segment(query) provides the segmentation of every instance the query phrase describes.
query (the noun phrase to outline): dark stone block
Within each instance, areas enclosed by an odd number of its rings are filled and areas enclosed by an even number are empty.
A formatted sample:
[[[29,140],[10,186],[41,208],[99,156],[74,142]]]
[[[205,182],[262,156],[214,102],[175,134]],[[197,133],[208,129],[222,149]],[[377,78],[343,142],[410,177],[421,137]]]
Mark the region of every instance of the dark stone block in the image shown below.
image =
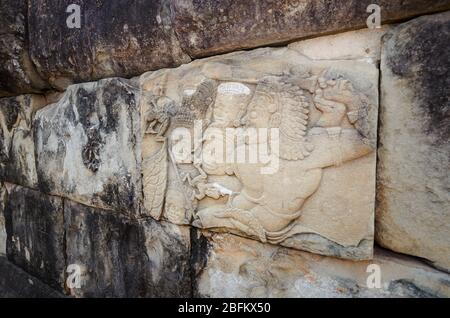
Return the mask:
[[[63,203],[61,198],[45,195],[39,192],[18,186],[8,186],[9,189],[5,207],[5,220],[7,236],[7,255],[9,260],[29,273],[58,290],[64,290],[65,262],[64,247]]]
[[[13,264],[6,259],[6,257],[0,256],[0,298],[61,298],[65,297],[63,294],[51,288],[50,287]]]
[[[28,17],[30,32],[30,50],[33,61],[45,79],[58,88],[64,88],[70,83],[91,81],[102,78],[115,76],[124,77],[130,77],[138,75],[146,71],[167,67],[177,66],[190,60],[188,56],[181,51],[171,25],[169,2],[162,0],[128,0],[118,1],[102,0],[98,1],[78,0],[35,0],[29,2]],[[81,22],[80,28],[68,28],[66,21],[70,14],[65,12],[69,4],[80,4]]]
[[[189,231],[188,227],[182,227],[166,223],[158,223],[152,219],[138,220],[131,220],[121,215],[98,209],[85,206],[65,200],[65,225],[67,236],[67,250],[68,264],[77,264],[82,269],[81,282],[81,288],[73,288],[70,293],[78,297],[189,297],[191,293],[190,266],[189,262],[190,252]]]
[[[394,75],[406,81],[414,93],[415,104],[427,120],[424,129],[424,134],[435,137],[435,146],[445,146],[448,142],[450,135],[450,54],[449,50],[450,38],[450,13],[443,14],[420,18],[403,25],[386,36],[386,50],[390,50],[386,57],[386,64],[391,70]]]
[[[47,87],[46,83],[41,79],[32,63],[28,53],[27,12],[27,0],[1,0],[0,3],[0,65],[0,96],[9,96],[24,93],[38,92]]]
[[[352,29],[366,28],[366,21],[370,14],[365,11],[369,4],[376,3],[381,7],[381,22],[386,23],[436,11],[450,9],[450,2],[446,0],[431,1],[417,0],[381,0],[377,1],[369,0],[310,0],[304,1],[290,0],[183,0],[172,2],[174,14],[174,25],[183,49],[192,57],[198,57],[212,55],[236,50],[285,42],[307,37],[339,32]]]

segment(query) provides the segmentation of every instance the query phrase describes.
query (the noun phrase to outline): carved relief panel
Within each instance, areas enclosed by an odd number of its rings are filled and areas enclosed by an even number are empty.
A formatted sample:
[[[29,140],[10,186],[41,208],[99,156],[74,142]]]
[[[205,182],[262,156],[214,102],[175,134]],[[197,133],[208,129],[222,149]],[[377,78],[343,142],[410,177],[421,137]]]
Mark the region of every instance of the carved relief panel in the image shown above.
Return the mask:
[[[260,49],[249,52],[242,52],[201,60],[170,70],[162,70],[145,74],[140,78],[141,94],[144,214],[179,224],[191,224],[197,227],[214,231],[228,232],[266,242],[328,255],[354,259],[368,259],[372,256],[375,179],[375,162],[378,70],[375,65],[362,61],[313,61],[289,48],[276,49]]]

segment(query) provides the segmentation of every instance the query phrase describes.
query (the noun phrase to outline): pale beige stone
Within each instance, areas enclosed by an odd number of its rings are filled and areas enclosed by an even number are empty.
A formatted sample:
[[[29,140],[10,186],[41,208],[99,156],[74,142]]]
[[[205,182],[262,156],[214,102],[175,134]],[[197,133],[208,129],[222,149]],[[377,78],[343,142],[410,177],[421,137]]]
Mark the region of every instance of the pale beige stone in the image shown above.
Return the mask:
[[[180,224],[189,224],[217,231],[223,231],[254,238],[261,241],[350,259],[368,259],[372,257],[376,134],[378,69],[371,59],[347,60],[314,60],[288,47],[275,49],[266,48],[247,52],[239,52],[196,61],[175,69],[146,73],[140,77],[141,93],[144,214]],[[245,143],[233,144],[233,135],[224,136],[232,128],[239,138],[254,132],[262,134],[254,141],[251,136]],[[223,151],[225,161],[207,160],[208,154]],[[264,152],[266,146],[270,150],[268,160],[264,161],[256,152]],[[234,153],[248,155],[242,163],[231,156]],[[223,145],[219,145],[210,138],[214,133],[219,134]],[[255,150],[256,162],[250,162],[250,148]],[[268,128],[271,135],[269,143],[262,139],[267,133]],[[366,43],[369,35],[365,34],[358,41]],[[373,44],[381,32],[375,32]],[[279,146],[270,143],[279,140]]]
[[[400,25],[387,34],[383,46],[381,65],[380,146],[378,150],[379,161],[377,176],[377,193],[376,238],[379,244],[395,251],[425,258],[441,269],[450,271],[450,141],[450,107],[448,95],[450,84],[450,59],[448,45],[450,38],[450,11],[445,13],[422,17]]]
[[[264,245],[255,241],[226,234],[210,234],[203,232],[207,237],[208,244],[206,265],[198,278],[196,288],[199,295],[205,297],[316,297],[346,298],[351,297],[450,297],[450,275],[439,271],[415,259],[379,249],[375,249],[374,258],[370,261],[350,261],[316,255],[309,253],[268,245]],[[380,273],[379,281],[374,277],[375,273]]]
[[[313,60],[363,60],[371,63],[375,63],[380,60],[381,50],[381,37],[393,26],[389,25],[385,25],[380,28],[370,29],[364,29],[336,34],[292,43],[287,46]]]

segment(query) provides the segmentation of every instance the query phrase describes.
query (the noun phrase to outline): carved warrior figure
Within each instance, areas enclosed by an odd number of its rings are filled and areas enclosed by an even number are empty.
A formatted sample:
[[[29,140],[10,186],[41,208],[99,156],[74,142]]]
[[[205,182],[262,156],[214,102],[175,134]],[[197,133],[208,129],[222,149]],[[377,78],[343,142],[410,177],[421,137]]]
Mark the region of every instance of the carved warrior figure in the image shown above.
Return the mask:
[[[231,194],[227,206],[211,206],[198,211],[194,225],[205,228],[221,228],[259,238],[262,242],[278,243],[295,234],[295,221],[301,216],[303,203],[319,188],[324,168],[338,165],[365,155],[373,150],[353,126],[356,120],[360,101],[351,84],[344,79],[332,80],[318,79],[314,95],[298,86],[295,76],[268,76],[259,81],[245,117],[248,127],[259,128],[279,128],[280,147],[279,152],[279,170],[272,174],[260,174],[261,168],[265,164],[236,163],[224,165],[222,172],[204,170],[208,173],[219,174],[234,174],[242,184],[241,192]],[[316,124],[308,130],[310,126],[308,112],[314,106],[321,112],[321,116]]]
[[[155,96],[151,94],[147,97],[148,102],[147,109],[145,113],[145,134],[155,135],[155,141],[162,142],[162,146],[151,156],[143,160],[143,169],[145,173],[143,177],[143,186],[146,197],[144,206],[155,219],[160,219],[162,214],[165,196],[168,184],[168,161],[170,161],[177,177],[178,187],[184,188],[183,182],[188,181],[191,186],[198,189],[202,189],[202,186],[206,179],[206,175],[203,171],[200,166],[195,166],[201,174],[192,180],[189,174],[182,175],[179,170],[168,146],[169,141],[165,135],[172,121],[177,126],[192,126],[195,119],[203,119],[211,115],[207,114],[214,99],[215,89],[215,82],[208,79],[201,81],[196,87],[185,87],[181,105],[177,107],[174,101],[165,96]],[[205,197],[204,190],[211,196],[215,195],[206,189],[197,193],[192,190],[192,198],[185,197],[187,202],[191,202],[194,198],[198,200]]]

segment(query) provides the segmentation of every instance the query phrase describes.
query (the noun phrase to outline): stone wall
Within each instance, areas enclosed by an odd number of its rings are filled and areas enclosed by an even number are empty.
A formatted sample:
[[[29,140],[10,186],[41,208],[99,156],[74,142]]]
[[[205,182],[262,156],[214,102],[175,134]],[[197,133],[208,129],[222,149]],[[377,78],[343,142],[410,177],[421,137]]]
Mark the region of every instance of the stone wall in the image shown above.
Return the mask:
[[[137,1],[30,1],[0,1],[2,11],[0,85],[0,254],[6,253],[5,269],[17,267],[39,281],[40,291],[3,292],[7,295],[61,295],[77,297],[450,297],[450,204],[449,83],[450,3],[446,1],[380,1],[382,27],[366,27],[368,1]],[[66,6],[72,2],[81,5],[81,29],[66,28]],[[0,288],[11,285],[8,279],[0,280]]]

